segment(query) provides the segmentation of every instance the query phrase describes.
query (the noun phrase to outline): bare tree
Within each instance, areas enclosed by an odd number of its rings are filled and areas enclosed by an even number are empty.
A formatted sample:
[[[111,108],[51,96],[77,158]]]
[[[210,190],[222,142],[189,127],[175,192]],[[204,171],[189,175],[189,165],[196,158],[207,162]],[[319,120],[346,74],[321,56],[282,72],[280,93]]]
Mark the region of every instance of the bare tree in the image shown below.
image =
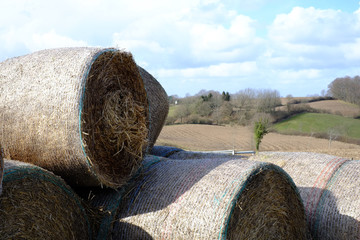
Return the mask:
[[[254,114],[254,108],[256,100],[256,91],[248,88],[249,89],[242,90],[235,94],[232,101],[237,109],[238,109],[237,114],[239,118],[241,124],[244,124],[252,118]]]
[[[291,112],[293,98],[294,97],[290,94],[286,96],[286,103],[287,111],[290,112]]]
[[[211,102],[207,101],[199,101],[196,106],[196,113],[200,115],[201,116],[202,116],[206,117],[211,115],[212,111],[212,109]]]
[[[218,108],[219,110],[222,121],[227,122],[229,122],[231,117],[231,115],[233,111],[233,107],[231,103],[227,101],[226,101]]]
[[[266,90],[258,90],[257,99],[257,108],[259,112],[263,112],[268,113],[274,112],[276,107],[281,105],[280,95],[278,91],[276,90],[264,89]]]
[[[182,105],[178,105],[175,109],[175,111],[174,115],[177,119],[180,118],[180,122],[183,123],[183,118],[189,115],[190,114],[189,107],[187,104],[180,104]]]
[[[329,92],[333,97],[352,103],[360,105],[360,76],[356,76],[352,78],[348,76],[341,78],[337,78],[332,82],[328,85],[329,91]]]

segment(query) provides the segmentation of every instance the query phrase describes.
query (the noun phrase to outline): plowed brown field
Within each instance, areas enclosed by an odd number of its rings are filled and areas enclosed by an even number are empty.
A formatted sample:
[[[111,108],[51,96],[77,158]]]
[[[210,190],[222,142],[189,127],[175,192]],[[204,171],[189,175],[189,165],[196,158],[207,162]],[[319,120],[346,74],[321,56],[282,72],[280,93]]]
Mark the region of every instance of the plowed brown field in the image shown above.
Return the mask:
[[[233,126],[195,125],[188,124],[184,125],[172,125],[164,127],[155,145],[167,145],[174,146],[188,150],[225,150],[234,149],[238,151],[247,150],[254,150],[254,143],[252,131],[248,127]],[[278,151],[301,152],[312,152],[325,153],[341,157],[351,158],[360,160],[360,145],[350,144],[336,141],[332,141],[331,146],[329,146],[329,141],[325,139],[321,139],[310,137],[301,136],[283,135],[275,133],[268,133],[264,137],[260,146],[260,151]]]
[[[317,101],[308,103],[304,103],[310,106],[312,108],[320,110],[324,110],[332,114],[336,114],[351,118],[358,117],[360,114],[360,106],[339,100],[325,100],[321,101]],[[287,107],[286,105],[287,99],[283,98],[281,100],[283,105],[276,108],[277,110],[286,111],[287,111]],[[308,100],[310,99],[304,98],[298,98],[298,100]],[[297,107],[297,104],[292,105]]]
[[[328,111],[333,114],[340,114],[346,117],[356,117],[360,115],[360,107],[354,104],[349,103],[339,100],[324,100],[326,101],[321,101],[313,102],[309,103],[310,107],[317,109],[324,110]]]

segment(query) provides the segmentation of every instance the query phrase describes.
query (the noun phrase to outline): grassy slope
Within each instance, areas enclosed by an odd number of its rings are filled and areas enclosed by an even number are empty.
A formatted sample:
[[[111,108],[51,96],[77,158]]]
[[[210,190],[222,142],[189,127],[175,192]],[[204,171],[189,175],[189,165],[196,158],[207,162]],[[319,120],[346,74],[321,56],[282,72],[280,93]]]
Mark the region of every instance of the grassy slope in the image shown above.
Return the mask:
[[[328,133],[329,130],[332,129],[340,133],[340,135],[345,136],[352,138],[360,139],[360,120],[356,119],[348,118],[340,116],[328,114],[310,113],[304,113],[293,116],[288,119],[274,125],[274,129],[280,133],[293,133],[297,132],[306,133]]]
[[[173,116],[175,112],[176,105],[170,105],[169,107],[169,111],[168,116]]]

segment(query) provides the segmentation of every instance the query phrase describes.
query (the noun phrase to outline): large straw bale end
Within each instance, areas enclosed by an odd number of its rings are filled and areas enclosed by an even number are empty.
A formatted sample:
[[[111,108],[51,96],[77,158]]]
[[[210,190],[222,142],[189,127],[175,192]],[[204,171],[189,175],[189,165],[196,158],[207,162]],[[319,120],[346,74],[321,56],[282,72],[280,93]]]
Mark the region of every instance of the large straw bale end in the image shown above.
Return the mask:
[[[3,188],[3,192],[0,198],[0,239],[91,239],[91,229],[87,215],[85,210],[82,206],[81,201],[64,181],[50,172],[30,164],[22,163],[17,161],[5,160],[4,169]]]
[[[7,158],[31,163],[51,171],[65,179],[70,185],[87,186],[94,186],[103,185],[115,188],[122,186],[141,165],[142,156],[146,149],[148,130],[148,104],[144,84],[136,64],[131,54],[117,49],[87,48],[78,48],[44,49],[34,53],[0,62],[0,92],[5,94],[0,94],[0,118],[7,124],[0,124],[2,135],[0,142],[4,147]]]

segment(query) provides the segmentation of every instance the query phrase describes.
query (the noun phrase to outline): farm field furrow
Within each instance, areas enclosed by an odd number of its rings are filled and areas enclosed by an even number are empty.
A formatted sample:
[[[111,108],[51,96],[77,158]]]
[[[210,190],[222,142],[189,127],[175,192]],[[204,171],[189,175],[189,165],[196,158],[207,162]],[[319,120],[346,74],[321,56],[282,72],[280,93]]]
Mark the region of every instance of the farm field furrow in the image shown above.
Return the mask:
[[[250,128],[237,126],[232,127],[228,126],[200,125],[189,124],[185,125],[172,125],[164,127],[155,145],[167,145],[179,147],[188,150],[198,151],[224,150],[233,149],[238,150],[254,150],[254,142],[252,132]],[[260,146],[260,151],[314,152],[330,154],[336,156],[356,159],[360,159],[360,145],[345,143],[333,140],[330,146],[328,139],[322,139],[304,136],[284,135],[276,133],[268,133],[264,137]]]

